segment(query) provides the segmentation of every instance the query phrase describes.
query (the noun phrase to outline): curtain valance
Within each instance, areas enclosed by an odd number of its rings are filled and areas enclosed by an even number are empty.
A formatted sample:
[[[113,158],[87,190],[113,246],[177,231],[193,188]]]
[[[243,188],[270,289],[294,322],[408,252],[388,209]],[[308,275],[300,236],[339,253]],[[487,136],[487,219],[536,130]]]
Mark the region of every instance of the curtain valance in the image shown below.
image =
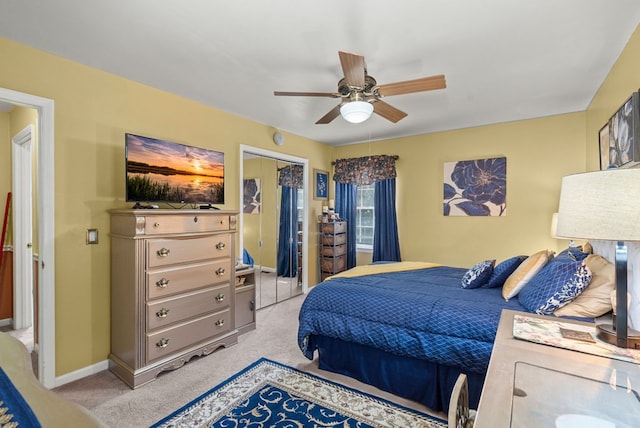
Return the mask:
[[[339,159],[335,161],[334,181],[345,184],[365,185],[397,177],[396,174],[395,162],[399,156],[379,155],[365,157],[344,159]]]
[[[279,177],[278,181],[279,185],[288,187],[293,188],[303,188],[303,181],[304,183],[303,174],[304,170],[303,165],[293,164],[294,165],[289,165],[279,170]]]

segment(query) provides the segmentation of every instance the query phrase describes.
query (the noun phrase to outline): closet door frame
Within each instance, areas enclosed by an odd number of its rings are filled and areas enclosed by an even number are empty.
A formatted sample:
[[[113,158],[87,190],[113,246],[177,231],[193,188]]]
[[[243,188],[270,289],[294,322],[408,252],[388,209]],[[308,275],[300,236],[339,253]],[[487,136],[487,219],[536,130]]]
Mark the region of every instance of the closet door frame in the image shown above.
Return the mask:
[[[305,295],[308,290],[308,263],[309,253],[308,239],[309,180],[309,168],[308,159],[241,144],[239,158],[239,203],[241,204],[243,200],[244,159],[245,153],[271,158],[276,160],[300,164],[303,166],[303,188],[304,192],[303,205],[303,227],[302,242],[304,250],[302,256],[302,267],[303,271],[302,286],[302,291]],[[238,250],[240,256],[244,247],[244,239],[243,235],[244,227],[244,214],[240,208],[238,227],[238,237],[239,241]]]

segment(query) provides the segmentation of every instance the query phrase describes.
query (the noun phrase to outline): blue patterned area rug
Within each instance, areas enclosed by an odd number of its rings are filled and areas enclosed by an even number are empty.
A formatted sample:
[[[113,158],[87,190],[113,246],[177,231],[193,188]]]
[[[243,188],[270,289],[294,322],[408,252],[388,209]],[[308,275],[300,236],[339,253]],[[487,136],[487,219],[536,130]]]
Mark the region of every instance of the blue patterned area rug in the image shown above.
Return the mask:
[[[244,427],[267,428],[339,427],[343,428],[358,427],[447,428],[447,422],[410,409],[275,362],[263,358],[155,424],[151,427]]]

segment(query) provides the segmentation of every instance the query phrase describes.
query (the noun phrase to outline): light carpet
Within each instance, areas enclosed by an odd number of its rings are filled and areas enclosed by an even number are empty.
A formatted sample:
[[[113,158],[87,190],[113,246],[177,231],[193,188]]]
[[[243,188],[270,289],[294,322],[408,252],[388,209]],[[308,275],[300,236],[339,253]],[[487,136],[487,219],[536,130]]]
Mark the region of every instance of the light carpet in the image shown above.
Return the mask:
[[[447,422],[390,402],[262,357],[249,366],[155,424],[151,428],[186,427],[342,427],[362,427],[447,428]]]

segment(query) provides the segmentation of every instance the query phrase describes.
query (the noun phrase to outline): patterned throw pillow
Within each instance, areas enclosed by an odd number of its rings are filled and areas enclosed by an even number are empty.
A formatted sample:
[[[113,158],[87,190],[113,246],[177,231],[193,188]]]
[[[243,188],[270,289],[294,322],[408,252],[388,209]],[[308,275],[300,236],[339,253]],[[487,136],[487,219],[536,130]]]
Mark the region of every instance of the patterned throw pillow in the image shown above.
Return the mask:
[[[568,316],[594,318],[601,316],[612,310],[611,293],[615,288],[615,266],[600,255],[590,254],[584,261],[592,274],[592,278],[590,283],[586,289],[574,300],[554,312],[554,316]]]
[[[462,279],[462,288],[472,289],[480,287],[487,282],[491,275],[495,264],[495,259],[491,260],[485,260],[475,265],[465,273]]]
[[[484,288],[493,288],[502,287],[506,280],[527,257],[528,256],[523,255],[512,257],[503,261],[494,267],[493,272],[487,283],[482,286]]]
[[[592,278],[592,273],[585,263],[581,261],[570,262],[550,263],[541,270],[518,295],[519,302],[526,310],[543,315],[550,315],[556,310],[574,300],[589,284]]]

